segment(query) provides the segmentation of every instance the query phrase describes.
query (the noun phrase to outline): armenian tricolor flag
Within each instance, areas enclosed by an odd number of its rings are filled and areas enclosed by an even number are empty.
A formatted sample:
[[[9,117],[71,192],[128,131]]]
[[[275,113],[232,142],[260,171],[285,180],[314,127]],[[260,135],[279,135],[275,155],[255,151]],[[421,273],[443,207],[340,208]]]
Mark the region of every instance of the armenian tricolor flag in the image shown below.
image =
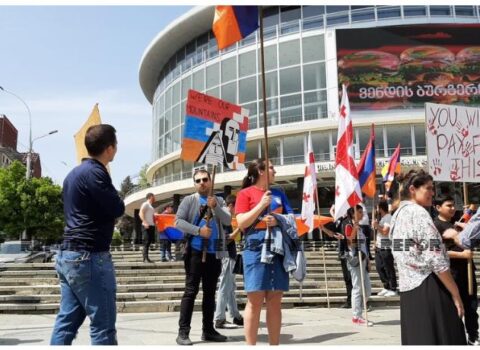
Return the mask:
[[[400,155],[400,144],[398,144],[388,163],[383,167],[381,173],[383,177],[383,181],[386,182],[386,185],[387,191],[390,187],[390,183],[394,180],[395,174],[399,174],[401,172]]]
[[[246,37],[253,32],[259,27],[258,22],[258,6],[215,6],[215,16],[213,22],[212,29],[217,40],[218,49],[223,49]]]
[[[371,134],[370,139],[362,156],[359,164],[357,168],[360,185],[363,193],[367,196],[372,198],[375,196],[376,188],[376,180],[375,149],[375,139],[374,124],[372,124],[371,129]]]

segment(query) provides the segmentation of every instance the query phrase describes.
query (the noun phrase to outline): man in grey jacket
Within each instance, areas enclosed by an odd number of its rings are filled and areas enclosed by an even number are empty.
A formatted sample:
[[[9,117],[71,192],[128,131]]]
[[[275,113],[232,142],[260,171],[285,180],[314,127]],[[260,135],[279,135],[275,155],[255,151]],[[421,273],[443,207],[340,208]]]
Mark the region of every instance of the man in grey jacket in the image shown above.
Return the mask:
[[[180,308],[179,331],[176,341],[178,345],[192,345],[189,334],[195,299],[198,293],[200,281],[202,282],[203,297],[202,304],[203,322],[202,329],[202,340],[224,342],[228,339],[216,331],[213,326],[213,322],[215,307],[215,294],[217,281],[221,271],[221,258],[226,257],[228,254],[225,248],[225,234],[223,230],[223,225],[231,225],[231,215],[222,198],[208,195],[212,185],[209,172],[203,169],[195,171],[193,177],[196,193],[185,197],[180,204],[177,212],[175,226],[186,234],[187,246],[184,263],[186,275],[185,284],[185,289]],[[207,227],[205,217],[207,207],[212,211],[212,217]],[[206,244],[206,261],[202,263],[202,252]]]

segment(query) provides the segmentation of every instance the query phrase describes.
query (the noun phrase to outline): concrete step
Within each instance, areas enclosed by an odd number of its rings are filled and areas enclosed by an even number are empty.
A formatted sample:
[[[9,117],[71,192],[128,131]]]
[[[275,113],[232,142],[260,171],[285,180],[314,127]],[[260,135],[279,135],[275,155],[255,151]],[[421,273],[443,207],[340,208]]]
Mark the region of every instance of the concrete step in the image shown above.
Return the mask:
[[[177,271],[172,271],[172,273],[180,271],[183,271],[183,261],[169,262],[161,262],[157,259],[153,258],[154,263],[143,263],[140,256],[138,259],[136,258],[131,261],[125,261],[114,258],[115,267],[117,271],[128,270],[179,270]],[[54,270],[54,263],[9,263],[0,265],[0,277],[9,274],[4,272],[15,271],[50,271]],[[309,267],[323,267],[324,262],[322,256],[312,256],[307,258],[307,263]],[[335,255],[325,257],[325,263],[327,267],[331,267],[340,266],[340,263],[335,252]],[[474,259],[475,264],[480,266],[480,255]],[[375,261],[371,261],[373,267],[375,265]]]
[[[117,292],[117,302],[156,300],[180,300],[183,294],[183,291],[169,291],[165,292]],[[23,304],[56,303],[60,303],[60,294],[52,294],[48,295],[40,294],[34,295],[0,295],[0,304],[22,303]],[[302,288],[302,296],[326,296],[328,291],[324,288],[313,288],[315,289]],[[335,288],[329,285],[328,296],[338,296],[343,297],[345,293],[345,287]],[[291,289],[283,295],[293,297],[300,295],[300,289],[296,288]],[[242,290],[237,290],[236,296],[246,298],[246,293]],[[376,287],[371,290],[374,295],[383,289],[380,287]],[[203,294],[202,290],[198,294],[197,298],[201,301]]]
[[[112,255],[115,265],[117,280],[117,311],[122,312],[141,312],[178,311],[184,288],[185,274],[182,261],[170,262],[160,262],[158,251],[150,251],[150,257],[155,263],[143,263],[141,251],[113,251]],[[54,313],[58,310],[60,299],[60,291],[59,282],[54,269],[54,263],[34,263],[32,264],[5,264],[0,266],[0,313]],[[286,293],[283,302],[283,308],[316,306],[327,307],[326,288],[323,271],[323,253],[325,253],[325,264],[327,269],[330,300],[333,306],[338,306],[346,300],[346,292],[337,252],[333,249],[322,251],[318,249],[307,248],[308,276],[302,287],[302,301],[299,297],[299,285],[296,281],[290,280],[290,291]],[[371,300],[374,305],[398,305],[399,297],[387,298],[374,295],[383,288],[372,260],[371,280],[373,296]],[[243,276],[236,276],[238,302],[242,308],[246,302],[246,295],[243,289]],[[200,310],[202,294],[200,291],[194,309]],[[480,257],[475,259],[480,265]]]
[[[183,291],[185,286],[183,281],[179,281],[172,283],[153,283],[131,284],[117,284],[117,293],[123,293],[148,292],[166,292]],[[50,284],[46,285],[22,286],[17,285],[15,286],[0,286],[0,295],[46,295],[59,294],[60,286],[55,284]],[[303,283],[302,287],[304,290],[311,289],[324,289],[326,285],[323,280],[308,280]],[[343,280],[328,280],[328,287],[341,289],[345,287]],[[380,288],[383,286],[378,278],[371,278],[372,288]],[[243,281],[237,281],[237,292],[243,292]],[[291,289],[299,288],[299,283],[291,279],[290,284]]]
[[[184,274],[172,275],[172,276],[157,274],[159,275],[146,275],[124,276],[117,276],[116,280],[118,284],[126,284],[124,285],[133,284],[166,283],[175,281],[180,283],[185,281],[185,275]],[[32,286],[46,284],[54,285],[59,283],[58,278],[54,277],[33,277],[29,278],[25,277],[3,277],[0,279],[2,286]],[[339,270],[332,271],[327,271],[327,276],[328,280],[336,281],[343,281],[343,273]],[[324,281],[324,273],[314,272],[312,273],[308,273],[305,282],[314,281]],[[372,273],[370,277],[373,282],[379,280],[378,274]],[[242,276],[235,276],[238,282],[242,281]]]
[[[134,268],[134,266],[119,266],[115,264],[116,277],[117,276],[150,275],[156,274],[167,275],[177,275],[184,274],[184,270],[183,266],[175,265],[172,264],[167,266],[163,265],[160,266],[156,264],[149,264],[149,266],[142,266],[142,268]],[[49,269],[40,269],[30,268],[21,270],[17,269],[11,269],[9,268],[0,272],[0,281],[4,278],[13,277],[56,277],[56,272],[53,267]],[[323,272],[323,264],[317,264],[308,262],[307,269],[308,273]],[[340,271],[341,267],[339,262],[331,262],[326,264],[327,271]]]
[[[114,265],[117,270],[132,269],[170,269],[174,268],[183,270],[183,261],[167,262],[162,262],[158,259],[152,258],[153,263],[146,263],[142,262],[141,257],[139,259],[135,259],[131,261],[125,261],[114,259]],[[14,271],[33,270],[38,271],[47,270],[51,270],[55,268],[55,263],[8,263],[0,265],[0,273],[7,271]],[[323,259],[320,257],[314,257],[308,258],[307,256],[307,262],[309,266],[323,266]],[[332,266],[339,265],[339,262],[336,256],[327,258],[325,262],[327,266]]]
[[[179,312],[180,300],[159,300],[157,301],[147,301],[117,302],[117,312],[130,312],[134,313],[145,312]],[[59,305],[55,303],[35,304],[12,304],[0,304],[0,313],[33,314],[37,314],[58,313]],[[311,307],[318,306],[327,307],[327,298],[318,296],[305,296],[301,298],[298,296],[285,296],[283,299],[282,308]],[[373,307],[378,306],[395,306],[399,304],[399,297],[383,298],[385,297],[372,296],[369,301]],[[332,307],[337,307],[345,302],[345,298],[341,296],[333,296],[329,298]],[[246,302],[245,298],[239,296],[238,301],[239,308],[242,310]],[[194,310],[201,311],[201,300],[196,298]]]
[[[2,283],[7,283],[13,279],[21,281],[22,280],[29,280],[36,281],[56,279],[57,275],[56,271],[52,269],[53,270],[23,270],[21,271],[11,270],[0,272],[0,280]],[[129,279],[140,278],[144,276],[150,277],[155,276],[161,276],[164,278],[182,278],[185,274],[184,269],[156,269],[122,270],[116,269],[116,273],[117,279],[123,278],[124,279]],[[323,278],[323,266],[307,266],[307,278]],[[327,273],[328,275],[341,273],[341,267],[338,263],[337,266],[327,266]],[[242,276],[238,275],[236,279],[242,279]]]

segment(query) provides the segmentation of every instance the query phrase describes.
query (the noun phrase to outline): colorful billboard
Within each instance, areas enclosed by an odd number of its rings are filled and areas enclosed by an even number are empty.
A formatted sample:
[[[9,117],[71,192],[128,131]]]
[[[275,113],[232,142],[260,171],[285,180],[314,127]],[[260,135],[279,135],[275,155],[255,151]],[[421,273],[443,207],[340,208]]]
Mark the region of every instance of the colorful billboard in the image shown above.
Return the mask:
[[[340,95],[342,83],[347,85],[352,110],[376,110],[414,108],[423,108],[425,102],[449,104],[476,105],[480,103],[480,24],[427,24],[354,29],[341,29],[336,31],[339,90]]]
[[[181,159],[207,164],[218,165],[222,164],[231,169],[240,169],[244,168],[246,145],[246,136],[248,129],[248,111],[240,106],[231,103],[193,90],[189,90],[186,111],[184,133],[182,141],[182,146]]]

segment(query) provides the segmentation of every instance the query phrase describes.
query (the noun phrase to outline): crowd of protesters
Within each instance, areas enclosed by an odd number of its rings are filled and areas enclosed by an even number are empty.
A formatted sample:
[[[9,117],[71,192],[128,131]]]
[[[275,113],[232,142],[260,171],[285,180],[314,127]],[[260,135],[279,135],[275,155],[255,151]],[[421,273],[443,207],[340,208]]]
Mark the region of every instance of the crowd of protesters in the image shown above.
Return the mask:
[[[469,224],[454,221],[455,203],[452,197],[444,194],[435,199],[432,177],[422,170],[412,171],[398,176],[399,190],[397,200],[390,204],[384,199],[380,200],[376,208],[378,216],[371,221],[374,234],[375,266],[384,288],[376,295],[387,297],[400,296],[401,322],[401,339],[403,345],[479,345],[478,333],[477,290],[472,251],[480,234],[480,213],[473,215]],[[322,227],[323,232],[339,241],[338,248],[347,294],[347,303],[342,306],[352,308],[353,317],[351,322],[372,325],[362,317],[363,297],[370,297],[369,260],[373,258],[366,248],[369,234],[365,235],[364,205],[349,209],[345,217],[338,219],[335,223]],[[363,290],[359,279],[360,259],[363,263]],[[465,210],[472,210],[471,206],[467,206]],[[334,207],[330,214],[334,217]],[[473,278],[468,279],[469,271]]]
[[[399,175],[399,199],[392,205],[381,199],[376,208],[378,215],[370,222],[365,204],[361,203],[349,209],[346,216],[320,229],[337,242],[347,293],[346,306],[352,309],[353,324],[371,326],[375,324],[363,316],[371,293],[371,261],[375,260],[375,266],[384,288],[376,295],[387,297],[400,296],[401,339],[403,345],[478,345],[477,287],[472,256],[473,243],[480,234],[480,212],[472,216],[470,224],[454,222],[455,202],[451,196],[445,195],[435,198],[433,178],[422,170]],[[234,326],[243,326],[247,345],[256,345],[262,307],[266,304],[266,318],[269,345],[279,345],[282,322],[282,300],[284,292],[289,290],[289,274],[296,258],[288,253],[286,243],[297,237],[293,211],[284,192],[269,187],[275,180],[275,167],[261,158],[250,163],[240,191],[237,196],[222,197],[213,195],[210,173],[204,169],[195,170],[193,177],[194,193],[184,198],[178,208],[174,225],[186,235],[183,253],[185,273],[185,290],[181,302],[177,343],[181,345],[191,345],[190,328],[195,299],[202,283],[202,341],[226,342],[228,338],[215,329],[227,329],[226,309],[230,314]],[[66,225],[65,238],[56,260],[56,268],[60,278],[62,298],[50,344],[70,345],[85,318],[90,318],[92,344],[117,345],[115,322],[116,318],[115,298],[116,290],[114,270],[109,251],[114,220],[124,213],[124,205],[111,183],[106,167],[116,154],[117,141],[114,128],[106,124],[88,128],[85,142],[91,157],[69,173],[64,184],[64,197]],[[148,253],[155,234],[154,208],[155,196],[149,192],[140,210],[144,240],[143,261],[151,264]],[[235,269],[241,269],[247,300],[243,318],[237,306]],[[161,262],[173,260],[170,242],[164,231],[159,231]],[[236,240],[243,236],[243,254],[237,257]],[[406,249],[395,249],[395,241],[409,242]],[[163,207],[163,214],[173,214],[173,205]],[[232,219],[235,215],[238,228],[232,227]],[[370,251],[370,240],[373,240],[374,250]],[[431,216],[433,204],[437,215]]]

